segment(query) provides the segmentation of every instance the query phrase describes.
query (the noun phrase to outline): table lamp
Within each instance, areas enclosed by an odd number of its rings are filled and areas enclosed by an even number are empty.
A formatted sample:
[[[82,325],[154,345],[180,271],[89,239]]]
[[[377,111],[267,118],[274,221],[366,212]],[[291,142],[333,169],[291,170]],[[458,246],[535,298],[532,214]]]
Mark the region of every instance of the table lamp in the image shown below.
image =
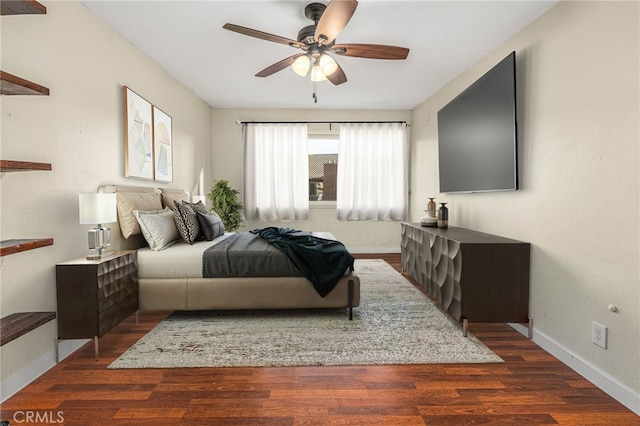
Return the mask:
[[[110,229],[102,226],[101,224],[117,222],[116,201],[116,193],[85,193],[79,195],[79,218],[80,224],[96,224],[96,228],[89,230],[88,235],[88,239],[89,249],[97,249],[97,253],[86,255],[87,260],[98,260],[110,256],[114,252],[107,252],[103,251],[110,245],[111,238]]]

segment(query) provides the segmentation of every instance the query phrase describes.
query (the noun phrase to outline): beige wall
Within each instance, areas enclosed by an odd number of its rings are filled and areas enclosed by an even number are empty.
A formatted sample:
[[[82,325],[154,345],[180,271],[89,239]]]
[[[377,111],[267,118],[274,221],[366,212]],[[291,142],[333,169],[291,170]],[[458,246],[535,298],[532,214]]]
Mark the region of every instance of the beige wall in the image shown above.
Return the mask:
[[[56,311],[55,263],[82,256],[87,252],[86,232],[91,226],[78,224],[78,192],[94,192],[102,184],[154,185],[152,182],[124,178],[122,85],[127,85],[172,117],[174,145],[174,186],[190,190],[199,178],[200,170],[210,170],[211,108],[188,89],[169,76],[146,56],[76,2],[59,2],[43,1],[49,12],[45,15],[2,16],[2,69],[50,88],[51,96],[1,96],[2,133],[1,154],[2,159],[50,162],[54,170],[50,172],[7,173],[0,175],[1,195],[1,238],[54,237],[53,246],[0,258],[1,275],[0,308],[2,316],[21,311]],[[44,366],[53,359],[57,324],[53,321],[0,348],[2,382],[37,360]]]
[[[418,219],[429,195],[450,203],[450,224],[527,241],[532,244],[532,258],[530,310],[538,336],[563,348],[586,364],[590,364],[639,395],[640,387],[639,176],[639,4],[635,2],[563,2],[415,109],[412,116],[412,217]],[[512,50],[517,52],[520,188],[517,192],[474,194],[439,194],[438,189],[437,139],[437,111]],[[609,327],[609,347],[605,350],[591,343],[591,324],[594,320]],[[608,310],[609,303],[618,307],[618,314]]]
[[[413,111],[213,110],[77,3],[44,1],[48,15],[1,17],[2,69],[50,87],[51,97],[0,97],[2,133],[0,158],[52,162],[53,172],[0,174],[1,239],[48,236],[55,238],[55,246],[0,258],[0,315],[21,311],[55,310],[55,263],[85,254],[87,226],[77,224],[77,192],[93,191],[104,183],[150,185],[154,183],[123,178],[121,85],[128,85],[173,117],[175,181],[172,186],[207,193],[213,179],[227,179],[239,190],[242,186],[242,149],[240,120],[405,120],[411,122],[411,218],[418,220],[430,195],[450,203],[452,224],[532,242],[531,314],[535,321],[536,336],[543,336],[636,392],[640,392],[640,355],[639,210],[638,2],[563,2]],[[513,49],[517,51],[521,188],[518,192],[446,195],[437,193],[437,111]],[[333,232],[351,248],[399,247],[399,224],[337,222],[331,209],[313,209],[309,222],[282,225]],[[52,359],[56,329],[54,321],[0,348],[1,383],[38,361]],[[603,350],[590,343],[592,319],[609,326],[609,349]],[[618,306],[618,314],[607,310],[609,303]],[[245,229],[272,224],[250,223]]]
[[[235,121],[400,121],[409,121],[411,116],[410,111],[371,111],[302,109],[298,110],[234,109],[213,109],[212,116],[213,153],[212,158],[212,179],[228,179],[231,185],[238,190],[242,190],[242,169],[243,155],[242,126]],[[343,222],[336,219],[335,203],[321,207],[310,206],[309,221],[275,222],[247,222],[243,229],[251,229],[269,226],[279,226],[305,230],[324,231],[331,232],[353,252],[388,251],[398,252],[400,245],[400,223],[391,221],[385,222]],[[208,193],[211,184],[205,189]],[[408,135],[412,132],[409,127]]]

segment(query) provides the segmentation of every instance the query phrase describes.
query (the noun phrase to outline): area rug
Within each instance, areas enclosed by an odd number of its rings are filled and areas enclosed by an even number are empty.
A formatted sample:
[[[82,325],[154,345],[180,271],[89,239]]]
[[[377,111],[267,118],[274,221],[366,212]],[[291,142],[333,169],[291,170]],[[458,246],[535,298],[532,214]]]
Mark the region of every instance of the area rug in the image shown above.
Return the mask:
[[[151,368],[271,366],[353,365],[396,364],[471,363],[489,363],[504,361],[470,333],[463,338],[461,325],[440,310],[431,300],[383,260],[356,260],[355,269],[361,281],[361,304],[354,311],[353,321],[349,321],[346,309],[189,312],[177,312],[170,315],[110,365],[110,369]]]

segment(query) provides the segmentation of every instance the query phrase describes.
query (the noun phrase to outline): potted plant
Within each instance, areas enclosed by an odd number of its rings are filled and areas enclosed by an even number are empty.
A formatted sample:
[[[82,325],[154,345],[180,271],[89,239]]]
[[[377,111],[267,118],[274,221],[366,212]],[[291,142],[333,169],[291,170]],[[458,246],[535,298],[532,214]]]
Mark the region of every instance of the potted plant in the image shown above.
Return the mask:
[[[229,186],[228,180],[215,180],[212,188],[207,197],[212,201],[213,209],[220,217],[227,232],[232,232],[239,228],[243,223],[243,218],[241,212],[243,206],[239,201],[238,196],[239,192]]]

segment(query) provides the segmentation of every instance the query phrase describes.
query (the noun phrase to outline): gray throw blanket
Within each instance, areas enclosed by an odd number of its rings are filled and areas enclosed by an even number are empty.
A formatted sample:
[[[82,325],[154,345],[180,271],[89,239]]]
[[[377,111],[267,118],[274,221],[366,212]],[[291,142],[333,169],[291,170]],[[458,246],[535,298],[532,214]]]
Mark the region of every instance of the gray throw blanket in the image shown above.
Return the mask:
[[[320,296],[324,297],[331,291],[346,272],[353,270],[354,259],[341,242],[315,237],[306,232],[283,228],[270,227],[246,232],[237,233],[210,247],[203,254],[203,277],[208,278],[241,277],[271,277],[302,276],[311,282]]]
[[[239,277],[268,277],[291,276],[304,276],[288,258],[288,257],[277,248],[255,234],[248,232],[241,232],[232,235],[221,242],[208,248],[203,254],[203,277],[208,278]]]

